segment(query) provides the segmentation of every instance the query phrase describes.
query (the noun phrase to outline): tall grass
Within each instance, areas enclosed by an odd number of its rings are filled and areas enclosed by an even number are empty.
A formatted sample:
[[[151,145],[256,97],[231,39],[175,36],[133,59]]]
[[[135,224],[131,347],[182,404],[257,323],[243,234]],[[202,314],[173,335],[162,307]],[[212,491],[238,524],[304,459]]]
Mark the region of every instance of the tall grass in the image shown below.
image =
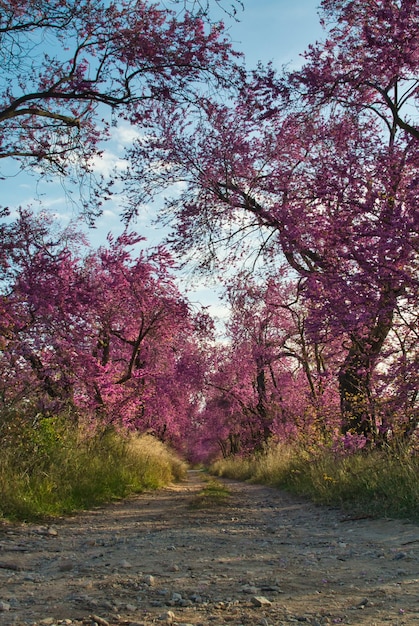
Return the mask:
[[[87,508],[149,489],[155,489],[182,478],[186,472],[186,465],[177,456],[161,443],[151,436],[124,436],[114,431],[92,435],[74,427],[69,427],[58,420],[43,420],[36,428],[22,431],[19,441],[5,442],[0,459],[0,518],[29,521],[63,514]]]
[[[217,475],[269,485],[287,490],[308,497],[316,503],[339,506],[357,515],[370,515],[376,517],[389,517],[419,521],[419,456],[406,449],[396,447],[383,450],[371,450],[367,452],[359,452],[348,455],[336,454],[328,450],[307,451],[297,446],[276,445],[269,448],[264,453],[245,458],[233,457],[215,462],[211,468],[211,472]]]

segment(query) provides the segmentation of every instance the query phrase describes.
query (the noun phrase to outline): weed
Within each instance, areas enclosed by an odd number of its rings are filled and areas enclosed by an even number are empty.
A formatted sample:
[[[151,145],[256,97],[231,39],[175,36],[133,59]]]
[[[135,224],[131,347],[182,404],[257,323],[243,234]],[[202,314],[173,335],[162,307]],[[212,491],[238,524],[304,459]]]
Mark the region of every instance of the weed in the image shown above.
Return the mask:
[[[20,445],[9,445],[4,447],[0,462],[0,517],[16,520],[35,520],[50,516],[56,516],[83,509],[149,489],[158,488],[172,481],[181,479],[186,474],[186,464],[160,442],[150,436],[125,436],[115,431],[110,431],[103,433],[89,434],[76,427],[66,425],[57,419],[41,425],[32,432],[23,432],[20,438]]]

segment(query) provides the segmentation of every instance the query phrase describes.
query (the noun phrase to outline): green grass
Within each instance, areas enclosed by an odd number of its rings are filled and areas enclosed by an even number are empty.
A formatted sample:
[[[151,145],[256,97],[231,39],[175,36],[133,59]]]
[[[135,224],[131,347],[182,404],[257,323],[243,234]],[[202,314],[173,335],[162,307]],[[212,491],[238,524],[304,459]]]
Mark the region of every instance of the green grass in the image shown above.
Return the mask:
[[[194,509],[205,509],[217,507],[225,505],[230,496],[230,492],[227,487],[216,480],[212,478],[207,478],[207,483],[203,489],[191,500],[190,507]]]
[[[334,454],[328,450],[307,451],[296,446],[277,446],[269,448],[265,453],[246,458],[231,458],[214,463],[210,471],[215,475],[222,476],[274,486],[309,498],[316,503],[342,507],[358,515],[370,515],[376,517],[391,517],[419,522],[419,456],[406,449],[399,448],[361,452],[345,456]]]
[[[175,454],[151,436],[124,436],[114,431],[92,436],[75,428],[70,428],[58,420],[45,420],[34,430],[22,432],[19,441],[10,442],[3,446],[0,462],[0,518],[12,520],[31,521],[67,514],[71,512],[86,509],[145,490],[158,488],[185,476],[187,467]]]

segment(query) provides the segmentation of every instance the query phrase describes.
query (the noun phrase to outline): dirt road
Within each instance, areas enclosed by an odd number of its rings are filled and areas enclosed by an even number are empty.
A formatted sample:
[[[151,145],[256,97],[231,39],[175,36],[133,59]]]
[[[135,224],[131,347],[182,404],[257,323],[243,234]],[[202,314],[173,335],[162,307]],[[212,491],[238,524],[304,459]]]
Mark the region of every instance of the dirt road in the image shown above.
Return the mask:
[[[320,507],[271,488],[226,481],[233,495],[225,506],[205,509],[192,509],[190,503],[202,487],[204,477],[198,472],[190,472],[186,482],[157,492],[148,493],[96,510],[56,522],[53,526],[6,525],[0,529],[0,622],[1,626],[80,624],[148,626],[152,624],[277,626],[287,624],[419,625],[419,527],[398,521],[362,519],[352,519],[338,510]]]

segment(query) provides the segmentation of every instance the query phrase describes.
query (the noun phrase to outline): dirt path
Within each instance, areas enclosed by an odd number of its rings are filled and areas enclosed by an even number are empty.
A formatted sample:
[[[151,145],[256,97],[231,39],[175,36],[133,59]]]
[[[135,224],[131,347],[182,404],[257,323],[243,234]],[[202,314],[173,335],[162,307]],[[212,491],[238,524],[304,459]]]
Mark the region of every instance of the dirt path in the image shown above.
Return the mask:
[[[233,495],[225,507],[193,510],[189,503],[202,487],[202,474],[191,471],[184,483],[60,521],[51,527],[29,525],[6,526],[0,530],[0,624],[4,626],[73,624],[126,625],[174,624],[212,626],[305,624],[419,625],[419,527],[401,522],[350,519],[339,511],[315,506],[300,499],[266,487],[226,481]]]

